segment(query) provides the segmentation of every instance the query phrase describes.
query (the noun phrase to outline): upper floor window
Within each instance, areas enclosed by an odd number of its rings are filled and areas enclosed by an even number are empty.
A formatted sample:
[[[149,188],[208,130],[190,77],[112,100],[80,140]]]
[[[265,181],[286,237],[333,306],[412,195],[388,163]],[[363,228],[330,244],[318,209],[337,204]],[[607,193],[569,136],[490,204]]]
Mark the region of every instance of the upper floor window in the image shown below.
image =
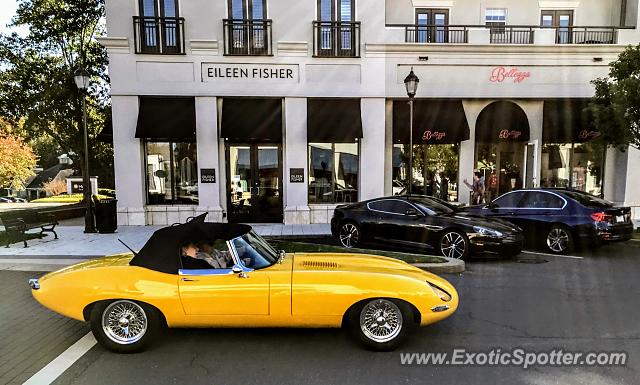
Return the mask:
[[[134,18],[134,28],[136,47],[136,53],[180,54],[184,54],[184,49],[183,20],[179,17],[179,13],[177,0],[139,0],[139,16]]]
[[[355,17],[355,13],[354,0],[318,0],[318,17],[320,21],[327,21],[350,22],[354,21]]]
[[[561,44],[566,44],[571,42],[571,37],[573,22],[573,10],[543,10],[541,13],[541,27],[551,27],[556,28],[556,43]]]
[[[359,57],[359,52],[360,35],[359,22],[354,22],[355,16],[355,0],[317,0],[317,12],[318,20],[314,22],[314,56],[337,57]]]
[[[228,6],[229,10],[229,18],[236,20],[263,20],[267,18],[266,5],[266,0],[229,0]]]
[[[506,25],[507,17],[507,10],[500,8],[487,8],[485,11],[485,23],[487,26],[498,27]]]
[[[448,39],[445,26],[449,24],[449,11],[446,9],[434,9],[423,8],[419,9],[416,9],[416,42],[446,43]]]

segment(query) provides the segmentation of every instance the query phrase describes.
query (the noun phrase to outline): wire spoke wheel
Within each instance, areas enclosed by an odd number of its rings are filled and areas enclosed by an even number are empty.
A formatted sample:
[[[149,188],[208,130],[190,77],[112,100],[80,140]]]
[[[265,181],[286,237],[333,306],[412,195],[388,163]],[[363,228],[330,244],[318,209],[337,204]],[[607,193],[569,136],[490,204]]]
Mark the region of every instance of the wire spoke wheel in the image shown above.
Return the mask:
[[[370,302],[365,305],[360,314],[360,326],[363,333],[368,339],[378,343],[382,343],[390,341],[396,338],[401,332],[403,324],[403,318],[402,313],[398,306],[393,302],[385,299],[378,299]]]
[[[102,327],[105,335],[112,341],[118,344],[126,345],[135,343],[143,337],[147,331],[148,325],[147,315],[141,306],[131,301],[121,300],[111,303],[104,311],[102,317]]]
[[[554,227],[549,233],[546,240],[547,245],[552,252],[560,253],[564,252],[569,248],[570,237],[566,230],[562,228],[558,227]]]
[[[448,232],[441,238],[440,247],[442,255],[448,258],[460,259],[465,255],[467,246],[466,241],[462,235],[456,232]]]
[[[358,244],[359,238],[359,231],[355,224],[347,223],[342,226],[340,230],[339,237],[341,244],[345,247],[350,248],[354,247]]]

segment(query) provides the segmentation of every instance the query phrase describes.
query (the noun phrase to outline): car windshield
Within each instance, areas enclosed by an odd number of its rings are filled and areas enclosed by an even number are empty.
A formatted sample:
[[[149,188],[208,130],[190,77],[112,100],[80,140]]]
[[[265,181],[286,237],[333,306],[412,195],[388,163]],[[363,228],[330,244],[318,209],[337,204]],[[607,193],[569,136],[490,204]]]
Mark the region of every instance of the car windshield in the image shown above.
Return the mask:
[[[564,194],[573,199],[577,201],[581,204],[588,207],[604,208],[608,208],[613,207],[613,204],[610,202],[590,194],[582,192],[572,191],[563,191]]]
[[[437,200],[426,197],[422,197],[420,198],[411,198],[411,202],[419,206],[421,210],[425,211],[428,215],[434,215],[450,214],[456,211],[451,207],[442,203]]]
[[[278,261],[278,252],[262,238],[252,230],[244,235],[233,239],[232,242],[236,250],[239,259],[244,266],[253,269],[261,269],[272,265]]]

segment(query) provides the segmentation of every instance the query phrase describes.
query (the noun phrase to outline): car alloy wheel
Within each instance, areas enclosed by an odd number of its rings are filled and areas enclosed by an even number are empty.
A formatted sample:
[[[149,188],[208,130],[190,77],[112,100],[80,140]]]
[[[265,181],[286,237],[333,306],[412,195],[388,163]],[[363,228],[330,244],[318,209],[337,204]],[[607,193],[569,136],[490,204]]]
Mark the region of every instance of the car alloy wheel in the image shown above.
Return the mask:
[[[465,257],[467,250],[467,242],[463,235],[455,231],[445,233],[441,238],[440,243],[440,249],[443,256],[448,258],[461,259]]]
[[[118,344],[126,345],[135,343],[142,339],[147,331],[148,325],[147,315],[142,307],[138,304],[134,302],[125,300],[119,300],[111,303],[104,311],[102,317],[102,327],[105,335],[112,341]]]
[[[340,242],[344,247],[351,248],[355,247],[358,244],[360,235],[358,227],[352,223],[346,223],[341,226],[339,236]]]
[[[363,308],[360,314],[360,326],[363,333],[367,338],[377,343],[384,343],[395,339],[401,332],[403,324],[403,316],[401,311],[397,305],[391,301],[384,299],[377,299],[366,304]]]
[[[570,245],[570,236],[568,232],[564,228],[560,227],[553,227],[549,232],[547,236],[546,242],[549,249],[555,253],[564,253],[569,249]]]

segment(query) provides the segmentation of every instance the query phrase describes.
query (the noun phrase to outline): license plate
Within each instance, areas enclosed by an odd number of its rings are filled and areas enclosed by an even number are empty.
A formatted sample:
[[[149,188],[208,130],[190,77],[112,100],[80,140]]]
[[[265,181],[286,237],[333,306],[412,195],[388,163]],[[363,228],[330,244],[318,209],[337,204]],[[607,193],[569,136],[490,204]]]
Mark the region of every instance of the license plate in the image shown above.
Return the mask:
[[[616,223],[624,223],[625,221],[625,217],[623,215],[619,215],[617,216],[616,217]]]

